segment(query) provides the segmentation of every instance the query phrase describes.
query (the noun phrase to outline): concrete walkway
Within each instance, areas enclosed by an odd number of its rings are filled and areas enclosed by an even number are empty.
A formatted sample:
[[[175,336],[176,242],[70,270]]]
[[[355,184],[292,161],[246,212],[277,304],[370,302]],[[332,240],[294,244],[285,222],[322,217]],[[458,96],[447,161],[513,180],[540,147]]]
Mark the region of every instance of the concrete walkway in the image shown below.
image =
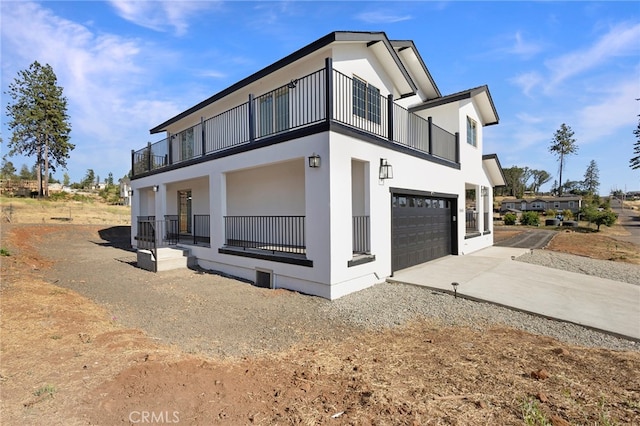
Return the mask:
[[[640,286],[511,260],[530,250],[495,246],[465,256],[449,256],[396,272],[388,281],[422,286],[453,293],[452,282],[458,282],[457,292],[459,296],[492,303],[547,317],[578,324],[640,341]]]

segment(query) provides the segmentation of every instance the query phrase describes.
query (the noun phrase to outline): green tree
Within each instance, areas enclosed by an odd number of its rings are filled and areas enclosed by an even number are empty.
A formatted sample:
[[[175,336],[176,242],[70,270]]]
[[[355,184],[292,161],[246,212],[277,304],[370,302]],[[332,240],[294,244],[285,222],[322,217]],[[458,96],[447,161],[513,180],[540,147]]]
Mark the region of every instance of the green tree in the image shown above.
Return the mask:
[[[70,134],[71,128],[67,111],[67,100],[63,95],[63,88],[57,84],[57,78],[51,66],[47,64],[43,66],[35,60],[28,69],[19,71],[17,76],[9,86],[7,94],[11,99],[6,109],[7,115],[10,119],[7,126],[12,135],[8,145],[10,156],[18,154],[36,158],[38,187],[40,195],[48,196],[48,179],[42,179],[59,166],[64,168],[70,152],[76,147],[70,141]]]
[[[90,189],[93,187],[95,180],[95,173],[93,169],[88,169],[82,182],[82,187],[86,189]]]
[[[33,180],[34,178],[32,172],[26,164],[22,164],[19,174],[19,178],[25,180]]]
[[[595,160],[591,160],[585,172],[583,183],[583,187],[588,193],[593,194],[597,193],[600,184],[599,179],[599,170]]]
[[[584,218],[590,222],[588,223],[593,223],[597,225],[597,229],[599,232],[601,224],[610,227],[615,223],[618,217],[617,214],[610,209],[599,209],[593,206],[589,206],[583,209],[582,213]]]
[[[523,181],[525,174],[525,169],[517,166],[513,166],[502,170],[505,176],[506,192],[507,194],[515,197],[520,198],[524,195],[525,185],[524,186]]]
[[[640,169],[640,117],[639,119],[637,128],[633,132],[636,138],[636,142],[634,144],[634,152],[635,156],[630,159],[630,167],[633,169]]]
[[[16,169],[12,162],[7,160],[8,159],[4,158],[3,159],[2,165],[0,171],[0,175],[3,180],[10,180],[16,177],[16,175],[15,177]]]
[[[536,194],[540,191],[541,186],[550,181],[552,177],[547,171],[543,170],[539,170],[533,169],[535,170],[531,170],[532,183],[530,188],[533,193]]]
[[[63,186],[68,187],[70,184],[70,177],[68,173],[66,171],[63,175]]]
[[[570,126],[563,123],[560,128],[556,131],[549,147],[549,151],[557,157],[559,162],[559,180],[558,189],[559,195],[562,195],[563,189],[562,178],[563,170],[565,165],[566,159],[565,157],[576,153],[578,148],[576,144],[576,140],[573,138],[574,134]]]
[[[108,186],[113,186],[114,184],[113,172],[109,172],[108,177],[106,180],[107,187]]]

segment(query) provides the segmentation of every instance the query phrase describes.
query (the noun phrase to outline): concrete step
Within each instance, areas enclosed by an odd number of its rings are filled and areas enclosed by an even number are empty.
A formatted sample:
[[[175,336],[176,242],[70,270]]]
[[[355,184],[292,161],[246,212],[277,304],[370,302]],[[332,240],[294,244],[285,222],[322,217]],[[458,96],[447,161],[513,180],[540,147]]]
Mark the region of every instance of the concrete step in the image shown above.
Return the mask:
[[[187,268],[193,261],[190,257],[190,249],[168,247],[158,248],[157,254],[158,258],[157,267],[157,272],[170,270]],[[137,250],[137,266],[145,270],[154,271],[156,267],[154,256],[150,250]]]

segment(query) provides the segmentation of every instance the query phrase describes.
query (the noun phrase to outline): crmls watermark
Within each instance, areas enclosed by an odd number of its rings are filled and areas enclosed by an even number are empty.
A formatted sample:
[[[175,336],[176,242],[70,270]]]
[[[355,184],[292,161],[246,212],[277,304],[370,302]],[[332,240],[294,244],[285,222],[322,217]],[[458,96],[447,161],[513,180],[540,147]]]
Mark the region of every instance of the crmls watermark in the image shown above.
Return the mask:
[[[178,423],[180,422],[179,415],[178,411],[133,411],[129,413],[129,421],[134,424],[165,424]]]

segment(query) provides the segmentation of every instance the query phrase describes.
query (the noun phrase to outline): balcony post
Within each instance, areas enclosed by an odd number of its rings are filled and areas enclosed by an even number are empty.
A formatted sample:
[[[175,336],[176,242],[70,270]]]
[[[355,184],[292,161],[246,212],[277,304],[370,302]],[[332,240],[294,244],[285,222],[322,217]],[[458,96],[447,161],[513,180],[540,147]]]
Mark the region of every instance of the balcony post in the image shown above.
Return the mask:
[[[326,120],[329,124],[333,118],[333,75],[332,58],[328,56],[325,60],[325,110]]]
[[[206,152],[205,130],[204,119],[204,117],[201,116],[201,138],[202,154],[200,155],[204,156]]]
[[[254,98],[253,94],[249,94],[248,110],[249,130],[249,139],[250,143],[254,142],[255,138],[255,130],[254,113],[255,115],[254,108]]]
[[[459,164],[460,162],[460,141],[459,132],[456,132],[455,135],[455,162]]]
[[[428,150],[429,154],[433,154],[433,136],[432,138],[433,130],[433,123],[432,118],[430,115],[427,119],[428,123]]]
[[[132,148],[131,153],[131,176],[134,177],[135,175],[135,152]]]
[[[147,159],[147,171],[151,171],[152,169],[152,157],[151,142],[148,142],[147,147],[148,156]]]
[[[172,142],[173,134],[172,136],[170,132],[167,132],[167,145],[168,161],[168,165],[169,165],[173,164],[172,151]]]
[[[394,95],[390,94],[387,96],[388,114],[388,140],[393,141],[394,141],[394,136],[393,132],[394,126],[394,111],[393,107],[394,105],[393,100],[393,96]]]

